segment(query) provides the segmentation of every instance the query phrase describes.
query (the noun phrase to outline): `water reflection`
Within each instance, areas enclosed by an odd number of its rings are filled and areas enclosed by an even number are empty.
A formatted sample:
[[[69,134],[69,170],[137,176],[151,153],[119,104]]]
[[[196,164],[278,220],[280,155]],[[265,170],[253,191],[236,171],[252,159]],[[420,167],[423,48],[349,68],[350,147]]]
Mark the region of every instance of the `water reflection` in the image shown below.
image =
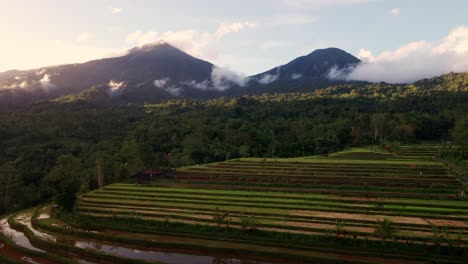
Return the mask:
[[[23,225],[27,226],[29,230],[31,230],[34,234],[35,236],[48,241],[56,242],[56,241],[55,237],[51,235],[37,230],[33,227],[31,222],[32,214],[33,213],[24,213],[26,214],[21,214],[17,216],[14,218],[15,222],[21,223]]]
[[[8,220],[9,219],[5,218],[0,221],[1,232],[16,244],[22,247],[35,251],[40,252],[44,252],[44,251],[40,249],[33,246],[25,235],[24,233],[12,229],[8,223]]]
[[[247,261],[239,259],[214,256],[202,256],[189,254],[175,253],[156,251],[147,251],[112,245],[108,245],[96,242],[76,241],[75,246],[79,248],[97,250],[105,253],[127,258],[142,260],[155,260],[169,264],[180,264],[184,263],[199,264],[269,264],[267,262]]]
[[[171,264],[183,264],[187,263],[196,264],[268,264],[273,262],[263,262],[238,258],[227,257],[226,255],[221,256],[213,255],[210,253],[196,255],[188,253],[181,253],[169,252],[162,250],[146,250],[139,248],[135,248],[117,245],[110,243],[81,238],[73,236],[58,234],[53,235],[39,231],[32,227],[31,221],[32,213],[24,213],[15,217],[15,221],[28,227],[37,237],[54,242],[72,245],[79,248],[92,250],[103,253],[136,260],[156,261]],[[13,229],[9,225],[7,219],[0,220],[1,231],[16,244],[23,247],[40,252],[45,252],[33,246],[24,234]],[[94,263],[81,259],[74,259],[81,264],[92,264]],[[41,214],[38,218],[46,219],[50,217],[48,214]]]

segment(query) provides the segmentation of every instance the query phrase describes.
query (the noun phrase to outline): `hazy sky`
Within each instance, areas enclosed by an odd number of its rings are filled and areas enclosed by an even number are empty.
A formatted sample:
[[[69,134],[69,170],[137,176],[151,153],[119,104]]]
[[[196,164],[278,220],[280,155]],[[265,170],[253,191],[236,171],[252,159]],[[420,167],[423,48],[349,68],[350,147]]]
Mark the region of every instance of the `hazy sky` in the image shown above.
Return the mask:
[[[49,65],[78,62],[120,54],[126,49],[162,39],[166,40],[193,55],[246,74],[254,74],[284,63],[298,56],[307,54],[317,48],[338,47],[371,62],[385,63],[406,57],[413,58],[414,52],[419,52],[418,56],[449,51],[452,58],[446,63],[451,64],[468,55],[468,0],[447,0],[443,1],[427,0],[242,0],[231,1],[211,0],[169,0],[82,0],[78,1],[62,0],[0,0],[0,30],[1,34],[0,71],[11,69],[26,69]]]

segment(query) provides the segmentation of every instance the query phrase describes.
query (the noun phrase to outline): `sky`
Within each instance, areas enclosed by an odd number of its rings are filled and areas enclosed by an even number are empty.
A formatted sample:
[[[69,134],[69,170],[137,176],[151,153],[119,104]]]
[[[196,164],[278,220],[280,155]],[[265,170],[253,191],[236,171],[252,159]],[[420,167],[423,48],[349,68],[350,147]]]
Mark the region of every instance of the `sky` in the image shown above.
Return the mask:
[[[15,69],[25,70],[51,65],[84,62],[88,60],[121,55],[130,48],[164,40],[194,56],[243,74],[250,75],[265,71],[320,48],[338,47],[362,59],[365,63],[349,77],[374,81],[403,82],[448,71],[468,71],[468,0],[404,0],[241,0],[231,1],[209,0],[78,0],[0,0],[0,71]],[[333,72],[333,78],[341,78],[340,72]]]

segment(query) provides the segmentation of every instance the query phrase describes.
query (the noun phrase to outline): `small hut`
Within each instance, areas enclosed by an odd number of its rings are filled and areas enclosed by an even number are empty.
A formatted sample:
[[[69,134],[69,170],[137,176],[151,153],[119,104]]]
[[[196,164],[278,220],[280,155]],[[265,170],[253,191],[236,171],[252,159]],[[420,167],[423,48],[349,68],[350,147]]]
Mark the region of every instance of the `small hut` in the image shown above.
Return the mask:
[[[149,169],[139,173],[135,176],[137,180],[138,183],[149,183],[155,180],[164,178],[172,175],[172,170],[161,170]]]

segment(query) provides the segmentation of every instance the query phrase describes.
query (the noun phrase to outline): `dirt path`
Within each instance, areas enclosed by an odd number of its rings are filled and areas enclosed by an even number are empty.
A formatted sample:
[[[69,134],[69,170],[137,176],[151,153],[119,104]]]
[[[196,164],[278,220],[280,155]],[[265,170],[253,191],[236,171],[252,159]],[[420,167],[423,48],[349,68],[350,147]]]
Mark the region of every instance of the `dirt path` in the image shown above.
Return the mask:
[[[334,219],[346,219],[361,220],[374,221],[381,220],[386,218],[396,223],[411,224],[427,225],[431,225],[431,223],[442,226],[457,227],[464,228],[468,228],[468,224],[466,221],[448,220],[439,220],[427,218],[415,217],[391,216],[383,215],[379,215],[371,214],[373,215],[359,214],[344,213],[330,212],[310,211],[298,210],[294,210],[289,213],[291,215],[316,217]]]

